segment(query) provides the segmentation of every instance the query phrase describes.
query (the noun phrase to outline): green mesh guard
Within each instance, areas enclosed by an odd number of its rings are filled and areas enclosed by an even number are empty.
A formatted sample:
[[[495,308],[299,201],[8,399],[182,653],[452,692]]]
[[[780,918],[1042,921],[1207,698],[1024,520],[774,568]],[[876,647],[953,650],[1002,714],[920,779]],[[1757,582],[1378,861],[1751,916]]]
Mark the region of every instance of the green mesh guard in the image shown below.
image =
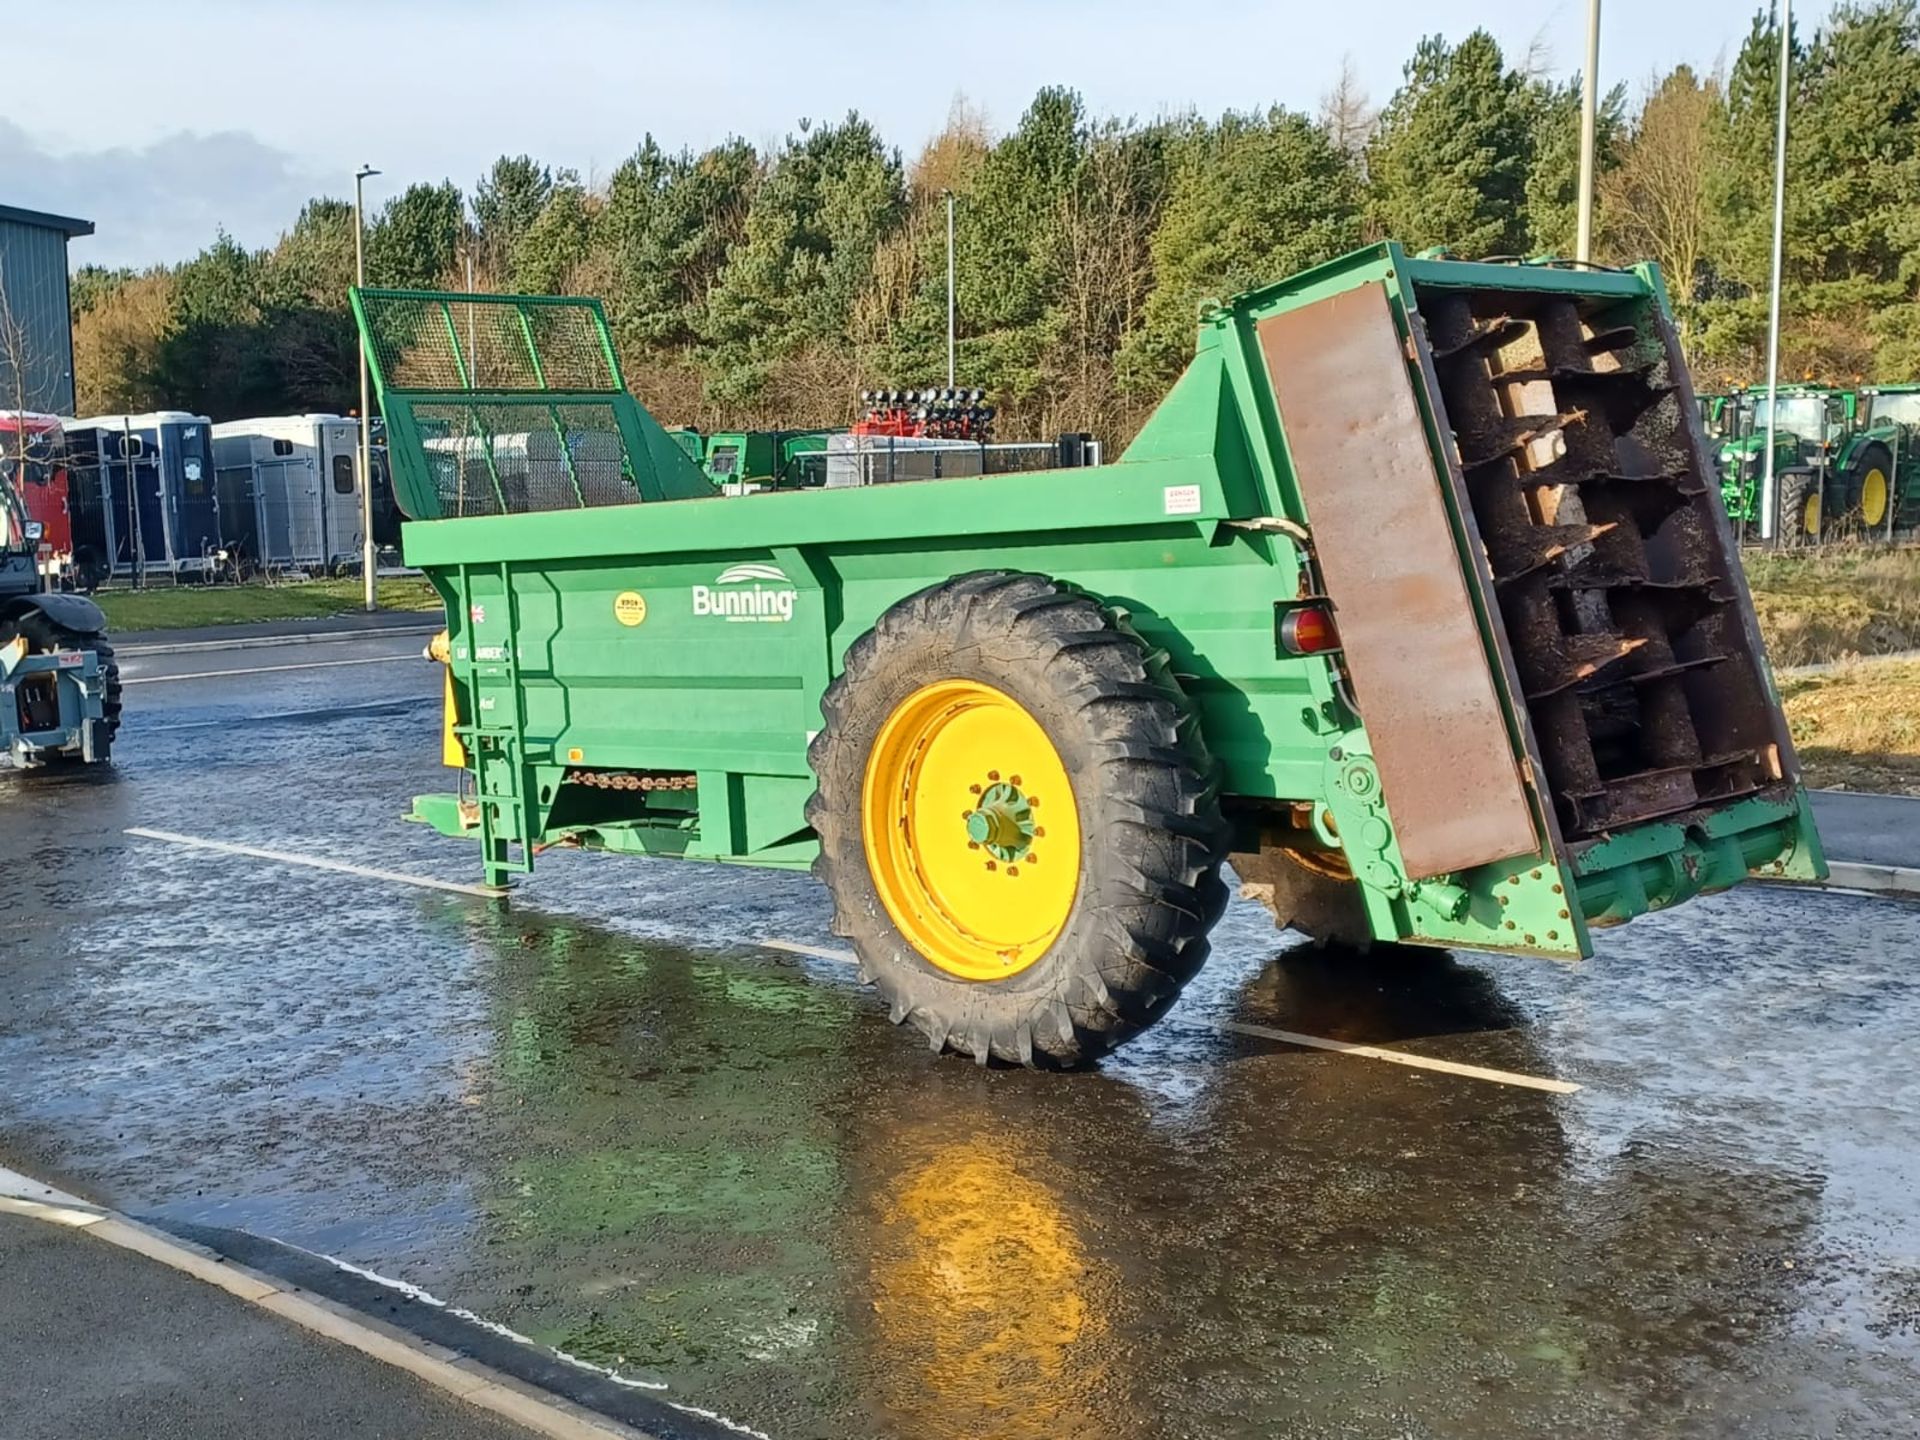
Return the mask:
[[[600,306],[588,299],[355,289],[351,300],[386,422],[397,499],[405,513],[418,520],[524,513],[711,495],[714,489],[688,455],[626,392]]]

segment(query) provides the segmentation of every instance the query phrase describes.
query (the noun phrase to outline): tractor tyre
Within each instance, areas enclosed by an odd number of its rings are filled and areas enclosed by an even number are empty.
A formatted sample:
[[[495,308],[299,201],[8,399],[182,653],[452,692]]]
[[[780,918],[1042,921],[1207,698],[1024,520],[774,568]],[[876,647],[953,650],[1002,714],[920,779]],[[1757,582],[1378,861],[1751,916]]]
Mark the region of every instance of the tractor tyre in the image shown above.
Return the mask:
[[[1266,904],[1278,928],[1304,934],[1318,946],[1333,944],[1369,949],[1374,938],[1358,883],[1345,868],[1340,857],[1276,846],[1230,856],[1230,863],[1242,883],[1241,896]]]
[[[43,612],[35,610],[0,628],[0,645],[6,644],[16,635],[24,635],[33,653],[45,654],[66,650],[91,650],[96,654],[102,681],[102,724],[95,738],[95,761],[101,764],[109,759],[114,738],[120,726],[123,709],[123,687],[113,649],[101,635],[76,632],[58,624]]]
[[[1787,548],[1803,547],[1817,542],[1824,532],[1820,478],[1816,470],[1796,470],[1783,471],[1776,476],[1776,518],[1775,535],[1778,545]]]
[[[1161,656],[1099,602],[1040,575],[978,571],[929,588],[895,604],[853,646],[821,703],[825,724],[809,748],[817,785],[806,811],[821,848],[815,871],[834,897],[834,932],[853,941],[862,977],[880,989],[894,1024],[912,1022],[938,1051],[1036,1067],[1067,1068],[1091,1063],[1159,1018],[1208,956],[1208,933],[1228,900],[1220,872],[1226,835],[1212,781],[1213,766],[1191,709]]]
[[[1850,473],[1848,489],[1851,501],[1847,518],[1863,532],[1863,538],[1870,540],[1885,534],[1888,515],[1895,502],[1893,459],[1887,446],[1874,441],[1864,447]]]

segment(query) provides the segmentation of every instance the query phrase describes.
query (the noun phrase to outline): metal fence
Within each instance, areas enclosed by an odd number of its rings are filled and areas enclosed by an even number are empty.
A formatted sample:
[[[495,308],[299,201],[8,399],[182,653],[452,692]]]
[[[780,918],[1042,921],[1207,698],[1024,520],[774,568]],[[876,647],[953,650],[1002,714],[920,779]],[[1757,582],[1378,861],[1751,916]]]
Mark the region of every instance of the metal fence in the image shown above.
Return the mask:
[[[846,434],[829,436],[827,449],[817,456],[824,473],[821,481],[828,489],[899,482],[1035,472],[1100,464],[1101,444],[1083,436],[1063,437],[1057,441],[992,443]]]

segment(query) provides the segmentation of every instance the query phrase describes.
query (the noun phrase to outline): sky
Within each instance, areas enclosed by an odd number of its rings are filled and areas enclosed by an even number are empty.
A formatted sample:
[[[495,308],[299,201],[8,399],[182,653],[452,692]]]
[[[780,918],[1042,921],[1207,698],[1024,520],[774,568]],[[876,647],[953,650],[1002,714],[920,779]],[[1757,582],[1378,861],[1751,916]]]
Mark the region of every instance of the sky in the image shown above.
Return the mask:
[[[471,185],[497,155],[525,153],[601,182],[649,131],[667,148],[707,146],[733,134],[774,146],[804,118],[835,119],[856,108],[911,158],[963,95],[1000,133],[1012,127],[1040,85],[1078,88],[1095,114],[1141,117],[1282,104],[1312,112],[1349,55],[1373,103],[1387,99],[1419,35],[1490,29],[1514,64],[1530,53],[1553,75],[1572,75],[1585,61],[1587,0],[1322,0],[1312,4],[1234,0],[982,0],[921,6],[751,0],[539,0],[86,0],[88,45],[28,47],[61,63],[9,69],[0,93],[0,202],[93,219],[98,234],[72,244],[72,262],[139,266],[188,258],[223,228],[250,248],[272,244],[314,194],[351,195],[353,171],[364,163],[384,171],[367,185],[370,208],[415,180]],[[1730,61],[1762,0],[1603,0],[1601,82],[1642,90],[1650,77],[1683,61],[1708,71]],[[1833,0],[1801,0],[1795,29],[1822,21]],[[59,11],[39,0],[52,28]]]

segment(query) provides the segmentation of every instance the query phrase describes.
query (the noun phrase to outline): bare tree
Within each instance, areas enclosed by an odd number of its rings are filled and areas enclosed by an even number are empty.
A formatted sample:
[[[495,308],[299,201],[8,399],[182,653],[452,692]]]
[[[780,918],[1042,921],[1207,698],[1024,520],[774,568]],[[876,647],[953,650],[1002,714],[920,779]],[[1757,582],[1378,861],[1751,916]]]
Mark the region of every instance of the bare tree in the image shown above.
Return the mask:
[[[1158,212],[1146,155],[1118,132],[1098,136],[1089,153],[1083,178],[1060,198],[1057,223],[1062,253],[1061,313],[1065,322],[1056,369],[1061,388],[1041,417],[1047,433],[1059,429],[1114,431],[1117,417],[1108,412],[1115,395],[1113,360],[1126,336],[1136,329],[1153,279],[1151,243]]]
[[[985,113],[962,93],[955,93],[944,128],[928,141],[909,171],[909,182],[917,197],[938,197],[948,190],[964,190],[991,149],[992,135]]]
[[[28,403],[44,392],[50,396],[53,388],[49,381],[57,381],[58,356],[41,354],[23,316],[15,309],[3,258],[0,260],[0,367],[4,367],[4,375],[0,375],[0,387],[4,387],[6,408],[22,414],[39,407]]]
[[[4,388],[4,405],[0,405],[8,423],[0,429],[0,531],[0,550],[10,538],[26,542],[28,517],[26,501],[30,462],[37,458],[32,453],[32,429],[27,418],[39,407],[29,402],[38,398],[50,361],[57,371],[58,356],[43,355],[24,319],[14,307],[7,283],[4,260],[0,260],[0,366],[5,368],[0,383]]]
[[[1340,75],[1334,86],[1321,96],[1318,118],[1335,146],[1356,159],[1362,155],[1376,125],[1378,112],[1370,103],[1360,80],[1353,55],[1350,51],[1343,57]]]
[[[1681,298],[1689,297],[1707,253],[1712,214],[1708,180],[1714,165],[1714,123],[1719,104],[1719,85],[1712,79],[1702,80],[1682,65],[1655,87],[1645,103],[1618,166],[1601,178],[1602,237],[1605,250],[1617,257],[1651,257],[1659,263]]]

